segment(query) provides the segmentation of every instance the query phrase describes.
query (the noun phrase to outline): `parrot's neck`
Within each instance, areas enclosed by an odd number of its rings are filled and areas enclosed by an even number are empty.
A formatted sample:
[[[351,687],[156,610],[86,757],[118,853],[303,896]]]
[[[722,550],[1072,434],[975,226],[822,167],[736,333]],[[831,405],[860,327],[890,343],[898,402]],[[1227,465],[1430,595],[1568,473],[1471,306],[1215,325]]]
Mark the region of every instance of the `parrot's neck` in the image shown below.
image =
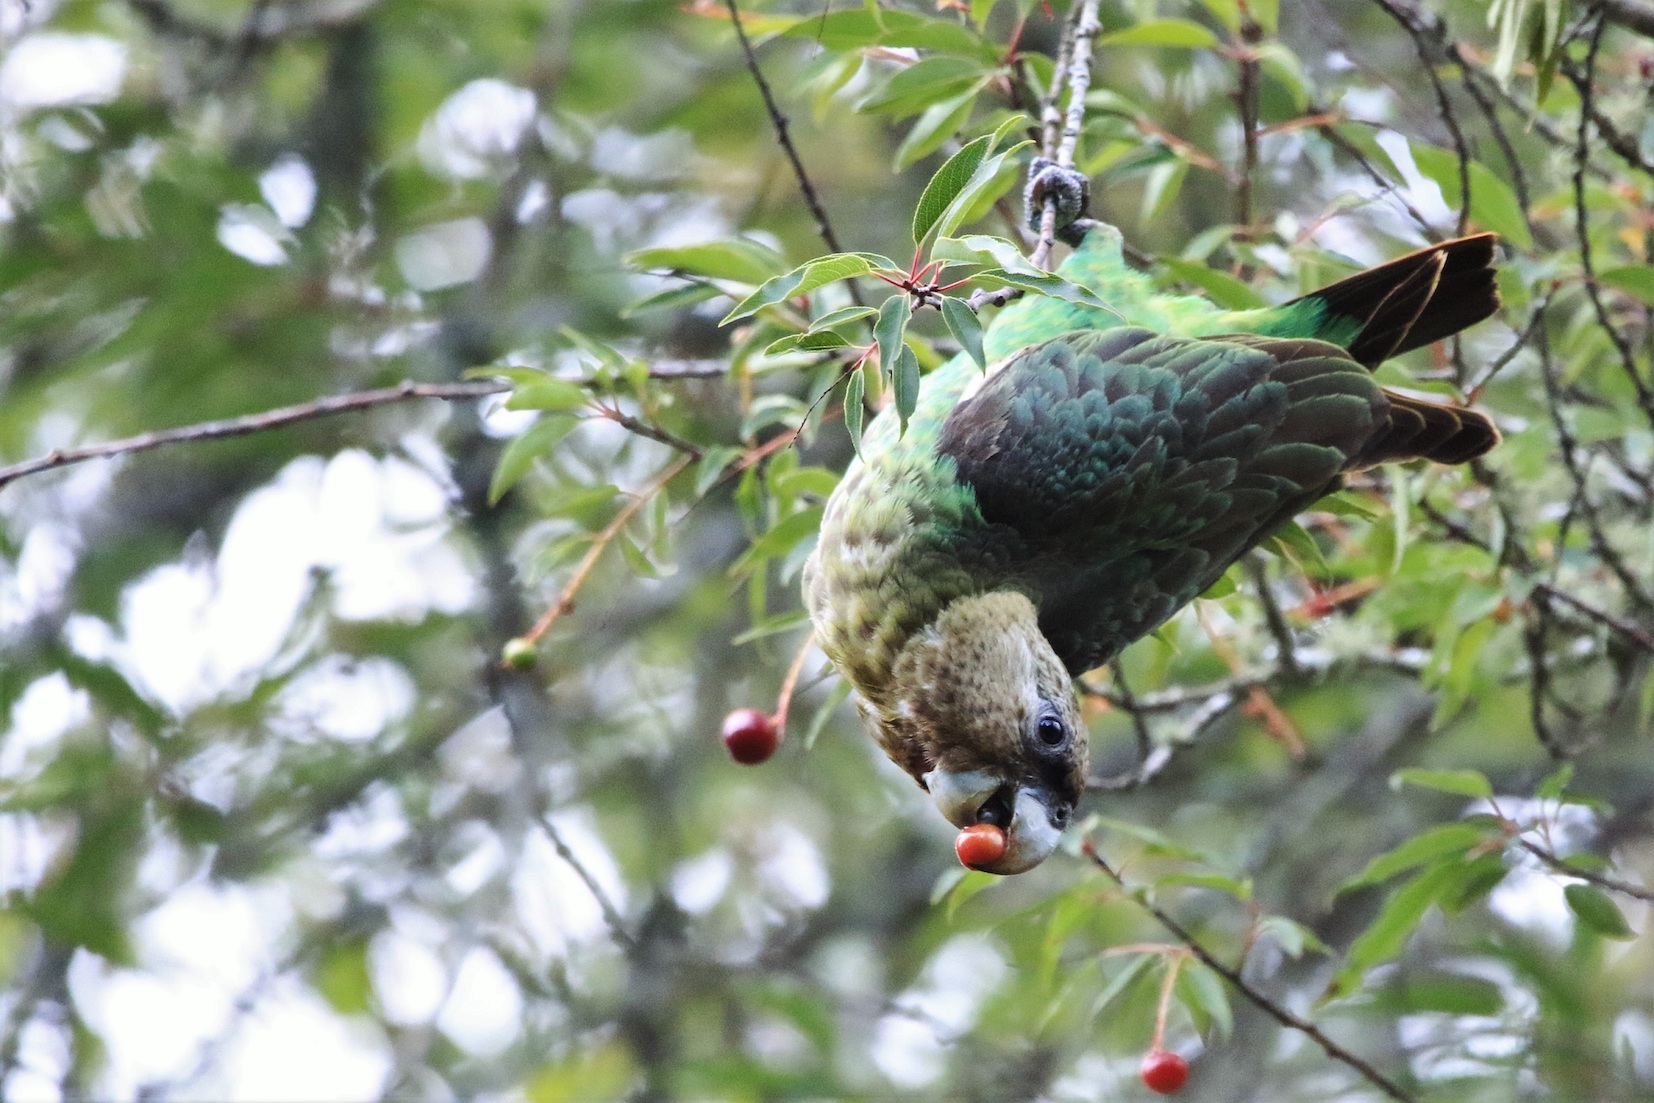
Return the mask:
[[[1208,301],[1161,293],[1151,277],[1126,263],[1118,230],[1105,223],[1097,223],[1057,270],[1057,275],[1088,290],[1111,307],[1107,310],[1041,294],[1024,298],[1003,309],[988,328],[982,344],[990,362],[1074,329],[1112,329],[1116,326],[1144,326],[1159,332],[1175,331],[1187,313],[1212,314],[1214,309]]]

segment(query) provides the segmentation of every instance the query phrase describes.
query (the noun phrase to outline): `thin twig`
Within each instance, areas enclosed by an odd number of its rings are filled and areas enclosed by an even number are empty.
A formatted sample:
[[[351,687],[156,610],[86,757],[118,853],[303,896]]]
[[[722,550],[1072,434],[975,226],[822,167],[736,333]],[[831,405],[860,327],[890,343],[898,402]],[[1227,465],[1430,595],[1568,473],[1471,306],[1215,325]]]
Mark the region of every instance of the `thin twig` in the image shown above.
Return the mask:
[[[1056,122],[1055,91],[1044,107],[1045,147],[1042,151],[1061,168],[1072,168],[1079,137],[1084,124],[1086,96],[1090,85],[1093,41],[1102,28],[1097,16],[1100,0],[1083,0],[1072,28],[1067,71],[1068,103],[1062,118],[1061,134],[1054,150],[1049,149]],[[1055,243],[1057,204],[1056,196],[1048,191],[1043,204],[1038,241],[1029,261],[1037,268],[1046,268]]]
[[[90,460],[149,450],[173,444],[227,438],[261,432],[308,420],[419,398],[462,400],[477,398],[510,390],[512,384],[496,381],[445,383],[418,383],[406,381],[394,387],[329,397],[249,415],[198,423],[74,449],[55,450],[43,456],[0,469],[0,487],[25,476]]]
[[[1554,584],[1544,580],[1535,580],[1534,590],[1566,605],[1589,620],[1616,633],[1645,652],[1654,655],[1654,635],[1621,617],[1592,605]],[[1490,544],[1463,525],[1445,515],[1430,502],[1420,502],[1421,511],[1455,540],[1492,554]],[[1521,559],[1510,561],[1513,567],[1532,578],[1534,568],[1523,553]],[[1515,549],[1515,545],[1507,540],[1506,549]]]
[[[1253,202],[1253,188],[1258,165],[1259,77],[1260,63],[1256,45],[1262,40],[1263,28],[1252,16],[1247,6],[1242,4],[1240,10],[1241,21],[1240,28],[1241,45],[1234,51],[1240,71],[1236,96],[1242,130],[1243,156],[1236,194],[1236,222],[1239,228],[1238,237],[1243,240],[1252,240]]]
[[[1118,707],[1130,716],[1137,740],[1139,768],[1149,759],[1153,746],[1152,736],[1142,710],[1138,704],[1126,678],[1122,661],[1117,657],[1109,662],[1113,684],[1118,697]]]
[[[1572,865],[1565,859],[1546,848],[1525,838],[1517,838],[1517,844],[1559,873],[1581,879],[1608,891],[1649,902],[1654,902],[1654,891]]]
[[[628,950],[636,951],[637,947],[636,941],[626,927],[623,917],[592,874],[567,845],[549,815],[540,817],[540,823],[557,853],[576,873],[596,901],[613,938]]]
[[[1593,109],[1596,60],[1605,23],[1599,18],[1594,25],[1582,74],[1569,74],[1576,86],[1581,102],[1580,122],[1577,129],[1573,183],[1576,229],[1585,288],[1601,327],[1615,348],[1623,371],[1635,391],[1638,405],[1651,425],[1654,426],[1654,391],[1638,370],[1630,344],[1609,316],[1595,272],[1584,181],[1586,166],[1589,162],[1590,121]]]
[[[1559,449],[1577,498],[1589,507],[1582,510],[1593,548],[1598,558],[1616,578],[1635,605],[1645,612],[1654,611],[1654,602],[1607,536],[1597,510],[1590,502],[1587,475],[1590,460],[1580,461],[1581,449],[1566,416],[1558,374],[1547,339],[1540,342],[1541,377],[1557,436]],[[1538,326],[1541,334],[1548,334],[1542,316]]]
[[[1459,124],[1444,83],[1433,60],[1426,35],[1427,27],[1423,22],[1414,18],[1415,13],[1405,6],[1390,0],[1375,0],[1403,29],[1412,40],[1421,64],[1432,85],[1442,121],[1452,138],[1457,162],[1461,200],[1456,228],[1457,234],[1462,235],[1467,231],[1471,199],[1471,189],[1469,167],[1471,155],[1467,140]]]
[[[1252,986],[1238,970],[1221,961],[1185,928],[1157,905],[1129,889],[1124,880],[1097,851],[1089,838],[1081,844],[1082,852],[1136,903],[1150,914],[1196,957],[1262,1011],[1284,1027],[1300,1032],[1318,1044],[1329,1057],[1344,1064],[1389,1097],[1402,1103],[1417,1103],[1416,1098],[1365,1060],[1334,1041],[1317,1026],[1295,1014]]]
[[[1245,562],[1245,568],[1255,587],[1265,616],[1265,623],[1277,646],[1278,656],[1282,672],[1290,676],[1299,674],[1299,667],[1293,633],[1271,588],[1261,556],[1251,555]]]
[[[746,64],[759,90],[778,140],[789,162],[804,198],[816,222],[819,235],[830,250],[836,253],[843,251],[816,190],[791,139],[786,116],[782,112],[761,69],[750,41],[745,32],[736,0],[725,0],[732,25],[743,50]]]
[[[615,423],[630,432],[665,445],[694,460],[700,459],[703,453],[698,446],[664,429],[627,414],[613,407],[598,406],[598,416]]]

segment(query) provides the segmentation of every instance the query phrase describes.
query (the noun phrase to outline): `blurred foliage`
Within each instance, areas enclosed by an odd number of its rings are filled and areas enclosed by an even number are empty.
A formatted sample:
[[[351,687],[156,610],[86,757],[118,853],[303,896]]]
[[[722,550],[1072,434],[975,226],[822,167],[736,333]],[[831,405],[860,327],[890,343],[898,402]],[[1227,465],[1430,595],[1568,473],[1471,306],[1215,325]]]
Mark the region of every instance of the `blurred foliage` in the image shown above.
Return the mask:
[[[1385,382],[1471,398],[1498,418],[1507,440],[1473,469],[1370,473],[1089,684],[1098,790],[1067,854],[1006,881],[958,869],[946,826],[873,745],[813,656],[792,705],[791,740],[762,768],[734,766],[716,740],[727,709],[772,702],[803,636],[796,575],[867,406],[909,403],[915,378],[973,341],[993,308],[913,311],[868,273],[907,267],[913,241],[978,287],[1083,295],[1028,270],[1015,193],[1069,8],[1062,0],[743,3],[745,25],[839,245],[824,245],[728,20],[716,0],[37,0],[0,6],[0,455],[4,461],[406,381],[507,380],[504,403],[409,401],[252,435],[185,443],[0,483],[0,1089],[7,1099],[265,1096],[255,1041],[312,1070],[321,1096],[532,1100],[866,1098],[1129,1100],[1166,989],[1166,1045],[1194,1058],[1189,1100],[1379,1099],[1375,1083],[1250,1003],[1211,963],[1330,1034],[1417,1100],[1642,1100],[1654,1095],[1654,981],[1645,880],[1654,874],[1654,222],[1654,52],[1639,5],[1530,0],[1331,3],[1117,0],[1105,4],[1079,154],[1098,214],[1116,223],[1165,285],[1239,307],[1284,299],[1458,229],[1502,235],[1501,317],[1383,369]],[[330,1024],[325,1055],[270,1030],[294,1019]],[[1157,907],[1212,956],[1205,963],[1143,905]],[[1078,848],[1086,838],[1131,888],[1125,892]],[[551,610],[536,661],[517,641]]]

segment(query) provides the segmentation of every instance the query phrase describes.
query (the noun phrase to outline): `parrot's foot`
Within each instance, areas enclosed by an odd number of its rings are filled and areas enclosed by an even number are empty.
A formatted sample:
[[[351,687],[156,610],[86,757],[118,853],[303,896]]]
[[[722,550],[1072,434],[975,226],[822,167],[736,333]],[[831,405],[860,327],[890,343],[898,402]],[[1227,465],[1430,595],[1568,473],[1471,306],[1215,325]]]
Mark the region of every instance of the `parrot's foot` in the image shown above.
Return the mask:
[[[1038,230],[1042,222],[1045,200],[1049,197],[1056,201],[1056,238],[1071,246],[1078,246],[1095,221],[1086,217],[1089,201],[1089,179],[1075,168],[1061,166],[1046,158],[1036,158],[1030,163],[1029,176],[1024,195],[1026,218],[1031,229]]]

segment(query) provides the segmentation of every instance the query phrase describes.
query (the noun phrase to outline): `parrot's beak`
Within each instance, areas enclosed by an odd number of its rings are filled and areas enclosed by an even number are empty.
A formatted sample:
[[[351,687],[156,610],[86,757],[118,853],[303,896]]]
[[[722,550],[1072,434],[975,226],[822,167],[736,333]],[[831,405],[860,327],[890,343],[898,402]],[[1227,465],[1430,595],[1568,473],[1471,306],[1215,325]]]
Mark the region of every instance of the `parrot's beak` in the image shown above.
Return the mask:
[[[984,822],[993,823],[1005,830],[1008,846],[1005,854],[997,863],[976,867],[1001,876],[1022,873],[1040,864],[1056,849],[1073,809],[1053,792],[1035,785],[1009,783],[985,770],[956,772],[937,767],[925,775],[925,784],[942,815],[960,829]]]

